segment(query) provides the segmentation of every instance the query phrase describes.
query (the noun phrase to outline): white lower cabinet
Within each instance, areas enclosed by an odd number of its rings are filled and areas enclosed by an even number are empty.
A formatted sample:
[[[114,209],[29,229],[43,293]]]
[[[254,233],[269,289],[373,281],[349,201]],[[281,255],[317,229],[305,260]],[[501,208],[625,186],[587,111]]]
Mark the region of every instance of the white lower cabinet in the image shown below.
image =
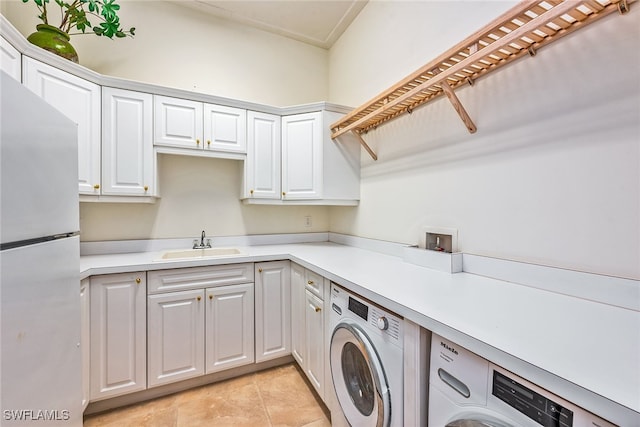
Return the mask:
[[[81,281],[80,286],[81,318],[81,339],[82,377],[82,406],[83,410],[87,408],[90,398],[90,336],[90,279],[86,278]]]
[[[291,263],[291,351],[292,355],[300,367],[304,367],[306,362],[305,325],[305,269],[296,263]]]
[[[248,283],[207,289],[206,308],[206,335],[205,339],[206,345],[206,373],[212,373],[254,362],[254,288],[253,283]]]
[[[254,362],[254,300],[253,263],[237,264],[154,271],[149,273],[148,318],[148,386],[153,387],[249,364]]]
[[[324,286],[324,278],[319,275],[292,262],[291,267],[291,300],[292,317],[291,321],[292,335],[292,354],[321,398],[325,400],[325,333]]]
[[[205,313],[204,290],[190,290],[184,291],[152,295],[148,296],[148,386],[152,387],[198,376],[204,375],[204,325]]]
[[[323,300],[319,298],[308,290],[305,290],[305,320],[306,362],[304,369],[307,376],[321,398],[324,400],[324,319]]]
[[[90,313],[90,351],[91,361],[90,390],[90,400],[95,401],[146,389],[146,370],[146,278],[144,272],[137,272],[95,276],[91,278]]]
[[[256,331],[255,335],[256,355],[256,362],[262,362],[291,354],[291,293],[290,288],[291,282],[290,261],[274,261],[255,264],[255,319]]]

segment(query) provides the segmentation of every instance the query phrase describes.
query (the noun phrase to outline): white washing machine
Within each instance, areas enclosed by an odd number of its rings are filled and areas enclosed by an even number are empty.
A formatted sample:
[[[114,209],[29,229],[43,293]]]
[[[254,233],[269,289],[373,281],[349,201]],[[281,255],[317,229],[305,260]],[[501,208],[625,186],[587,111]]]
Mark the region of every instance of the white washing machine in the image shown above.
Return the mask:
[[[448,340],[432,334],[429,397],[429,427],[610,427],[614,425],[512,373],[490,362]]]
[[[349,425],[355,427],[403,427],[403,320],[404,319],[333,283],[331,284],[330,341],[330,362],[335,401],[331,404],[332,426]]]

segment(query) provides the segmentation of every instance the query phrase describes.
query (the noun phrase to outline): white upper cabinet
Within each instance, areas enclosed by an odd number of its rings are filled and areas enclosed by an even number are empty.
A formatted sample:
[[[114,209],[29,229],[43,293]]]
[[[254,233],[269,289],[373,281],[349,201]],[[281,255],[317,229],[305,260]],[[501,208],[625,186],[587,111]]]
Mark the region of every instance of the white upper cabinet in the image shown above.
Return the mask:
[[[322,168],[323,164],[322,116],[320,112],[283,117],[282,122],[282,166],[282,192],[283,200],[308,199],[321,199],[323,194]]]
[[[249,111],[247,120],[248,124],[247,132],[248,136],[247,157],[245,164],[245,197],[253,199],[280,199],[281,195],[281,120],[280,116]]]
[[[204,120],[204,139],[203,148],[206,150],[243,153],[247,153],[247,111],[241,109],[210,104],[203,104]]]
[[[154,96],[154,115],[155,119],[154,140],[154,145],[225,152],[246,153],[246,110],[209,104],[204,104],[200,102],[162,96]]]
[[[102,95],[103,104],[102,143],[102,195],[120,195],[147,196],[155,193],[154,182],[154,170],[152,125],[153,121],[153,98],[151,94],[137,92],[119,89],[104,87]]]
[[[80,194],[100,194],[100,173],[101,161],[100,157],[101,137],[100,125],[101,123],[100,102],[101,93],[100,86],[30,58],[23,57],[23,84],[46,101],[64,114],[78,125],[79,189]]]
[[[280,144],[276,143],[277,134],[272,128],[276,122],[270,116],[249,112],[248,145],[243,196],[246,203],[341,205],[357,205],[360,197],[360,145],[353,135],[340,136],[339,141],[333,141],[330,136],[329,124],[341,117],[341,113],[322,111],[285,116],[281,118]]]
[[[21,53],[16,49],[6,40],[2,37],[0,37],[0,69],[20,82],[21,80]]]
[[[154,141],[155,145],[161,145],[190,148],[201,148],[202,144],[203,126],[202,103],[186,100],[161,96],[154,96],[154,114],[155,118]]]

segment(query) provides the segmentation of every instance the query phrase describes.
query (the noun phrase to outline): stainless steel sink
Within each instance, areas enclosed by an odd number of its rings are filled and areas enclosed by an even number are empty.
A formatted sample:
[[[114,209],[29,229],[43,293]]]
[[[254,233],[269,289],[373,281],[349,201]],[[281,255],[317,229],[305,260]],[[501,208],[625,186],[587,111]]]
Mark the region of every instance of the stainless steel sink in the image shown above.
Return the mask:
[[[192,249],[166,252],[162,255],[161,260],[189,259],[200,258],[209,258],[227,256],[243,254],[238,248],[207,248],[205,249]]]

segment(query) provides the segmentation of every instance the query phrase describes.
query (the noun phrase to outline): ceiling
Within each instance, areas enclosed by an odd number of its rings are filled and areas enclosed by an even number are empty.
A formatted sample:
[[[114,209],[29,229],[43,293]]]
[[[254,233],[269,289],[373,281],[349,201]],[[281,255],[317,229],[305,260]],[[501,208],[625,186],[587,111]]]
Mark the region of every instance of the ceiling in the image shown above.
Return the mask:
[[[351,23],[366,4],[368,0],[224,0],[180,0],[174,2],[179,5],[192,8],[211,15],[274,33],[326,49],[330,48]]]

